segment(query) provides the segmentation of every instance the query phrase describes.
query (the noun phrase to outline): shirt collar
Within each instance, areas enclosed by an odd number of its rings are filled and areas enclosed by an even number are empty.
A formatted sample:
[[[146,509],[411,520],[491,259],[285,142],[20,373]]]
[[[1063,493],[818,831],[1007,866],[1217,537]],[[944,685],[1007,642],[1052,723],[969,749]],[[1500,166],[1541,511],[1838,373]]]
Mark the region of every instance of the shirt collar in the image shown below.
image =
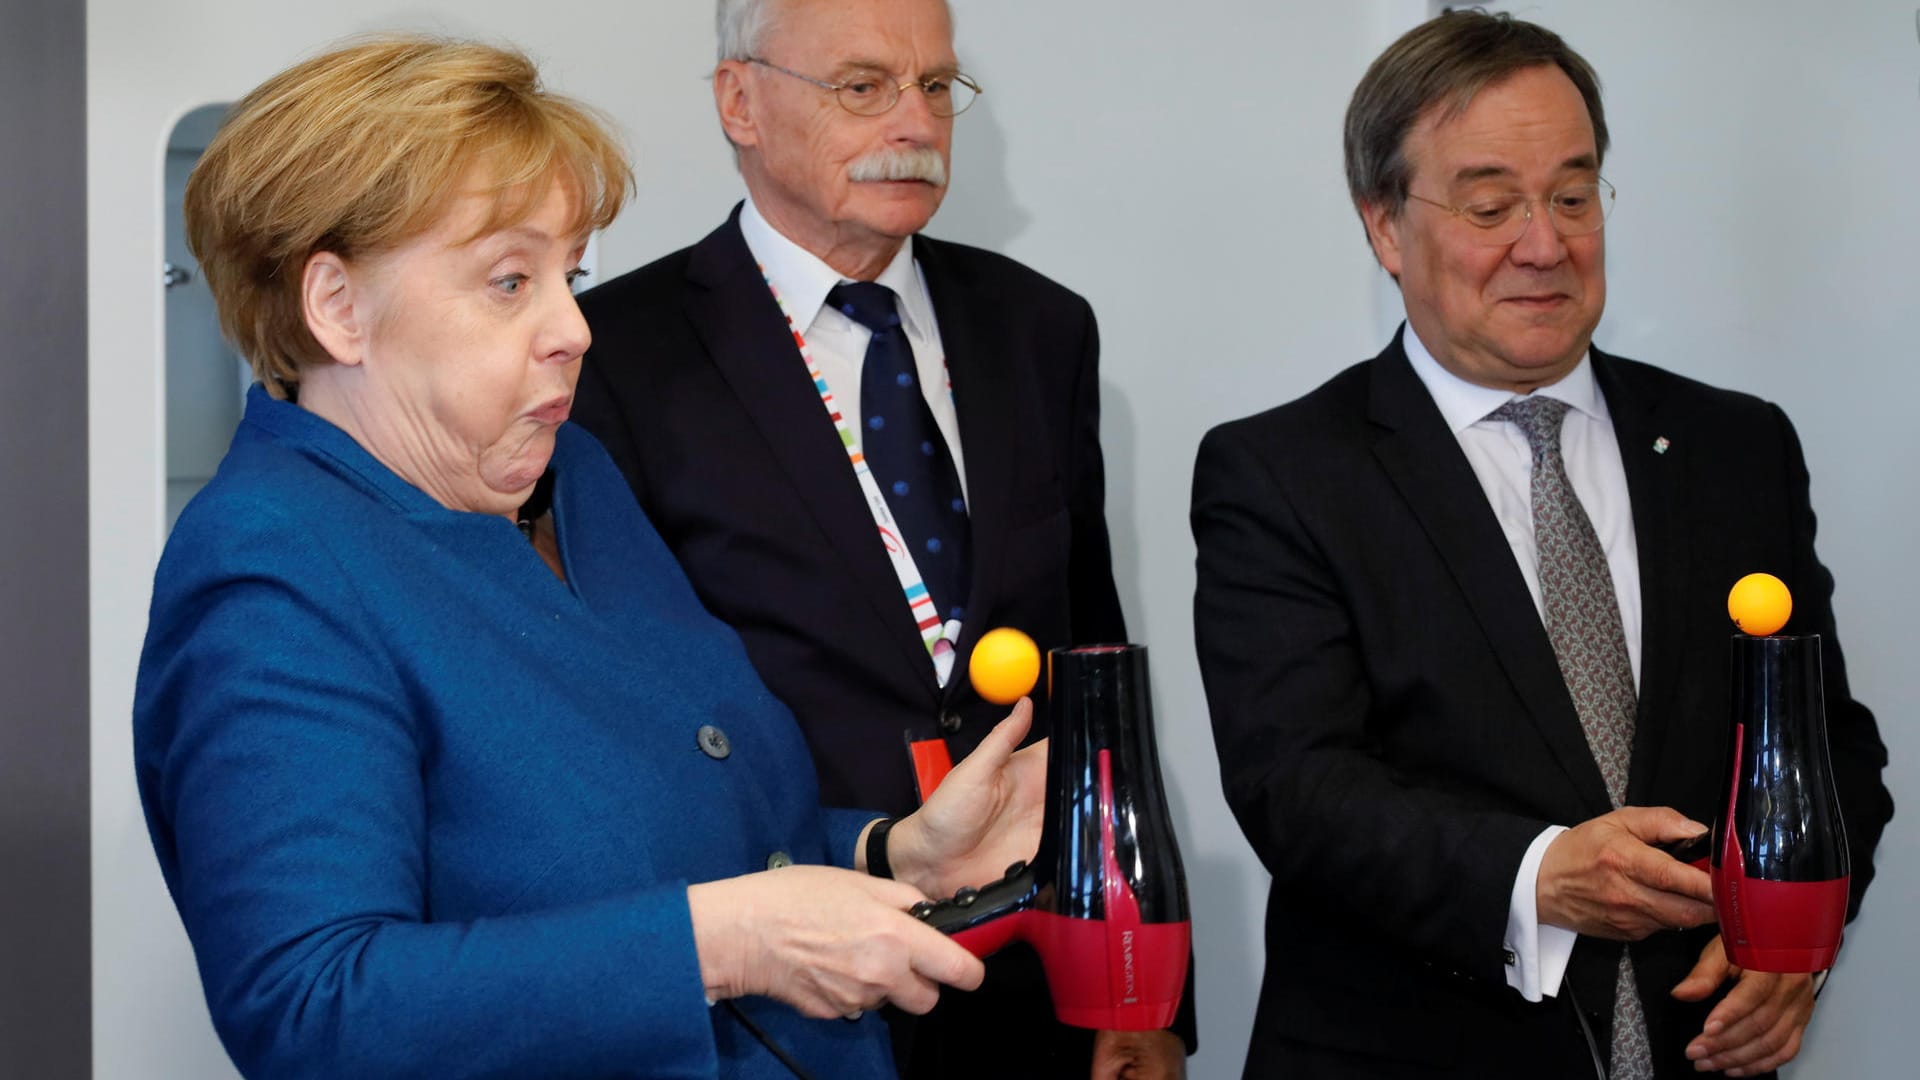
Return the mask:
[[[1463,379],[1444,368],[1434,357],[1410,326],[1402,323],[1402,344],[1410,364],[1437,405],[1450,431],[1456,436],[1507,402],[1522,396],[1503,389],[1482,386]],[[1566,402],[1571,409],[1605,422],[1610,417],[1593,375],[1589,350],[1566,376],[1554,383],[1537,389],[1534,393]]]
[[[826,295],[835,285],[852,280],[843,276],[825,262],[778,231],[763,217],[749,194],[740,214],[740,228],[747,246],[768,277],[795,327],[809,330],[825,305]],[[909,236],[875,281],[896,293],[903,324],[910,336],[929,337],[932,333],[931,304],[913,254],[913,238]]]

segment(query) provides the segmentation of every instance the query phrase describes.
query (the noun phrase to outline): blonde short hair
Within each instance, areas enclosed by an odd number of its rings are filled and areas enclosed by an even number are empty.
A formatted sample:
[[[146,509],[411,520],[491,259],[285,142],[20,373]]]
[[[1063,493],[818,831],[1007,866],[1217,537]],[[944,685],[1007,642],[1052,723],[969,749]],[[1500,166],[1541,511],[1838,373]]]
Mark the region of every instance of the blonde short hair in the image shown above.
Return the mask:
[[[303,367],[332,362],[305,325],[300,282],[308,258],[325,250],[349,259],[390,250],[433,229],[477,171],[493,195],[495,205],[475,237],[525,220],[557,182],[572,190],[576,232],[605,227],[616,217],[632,185],[631,167],[605,116],[588,106],[542,89],[535,64],[518,51],[479,43],[410,36],[381,36],[357,40],[296,65],[263,83],[236,104],[188,180],[184,208],[187,239],[215,298],[223,331],[271,393],[286,397]]]

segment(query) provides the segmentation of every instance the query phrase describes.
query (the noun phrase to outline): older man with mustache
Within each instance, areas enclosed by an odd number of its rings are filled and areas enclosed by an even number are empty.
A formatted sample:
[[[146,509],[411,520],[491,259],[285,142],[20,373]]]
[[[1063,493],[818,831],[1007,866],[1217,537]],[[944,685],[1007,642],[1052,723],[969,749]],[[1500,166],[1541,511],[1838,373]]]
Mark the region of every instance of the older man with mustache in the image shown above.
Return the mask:
[[[919,235],[945,197],[953,123],[981,90],[959,67],[945,0],[720,0],[714,98],[748,193],[729,221],[700,242],[588,293],[581,301],[594,335],[573,414],[605,443],[710,610],[738,630],[761,677],[796,715],[810,743],[826,801],[907,814],[927,792],[908,747],[961,760],[1005,711],[974,694],[964,674],[971,647],[988,628],[1014,625],[1046,647],[1126,639],[1104,524],[1095,318],[1083,298],[1005,257]],[[1022,946],[992,959],[981,992],[949,993],[926,1021],[894,1026],[896,1055],[908,1077],[1180,1076],[1186,1047],[1170,1032],[1090,1035],[1055,1024],[1036,959]]]

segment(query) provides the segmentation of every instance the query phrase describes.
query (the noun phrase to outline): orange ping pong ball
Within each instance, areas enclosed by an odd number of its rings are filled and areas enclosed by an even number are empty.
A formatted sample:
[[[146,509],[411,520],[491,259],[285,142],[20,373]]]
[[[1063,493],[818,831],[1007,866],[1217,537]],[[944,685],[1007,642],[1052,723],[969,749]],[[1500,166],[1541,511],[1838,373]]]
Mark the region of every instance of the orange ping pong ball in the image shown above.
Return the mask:
[[[986,701],[1000,705],[1010,705],[1031,692],[1037,681],[1040,669],[1040,653],[1033,639],[1017,629],[1003,627],[987,631],[975,645],[969,663],[969,677],[976,691]]]
[[[1765,573],[1752,573],[1741,578],[1731,589],[1728,598],[1728,613],[1741,631],[1752,636],[1765,636],[1778,632],[1786,623],[1792,611],[1792,598],[1787,586],[1775,576]]]

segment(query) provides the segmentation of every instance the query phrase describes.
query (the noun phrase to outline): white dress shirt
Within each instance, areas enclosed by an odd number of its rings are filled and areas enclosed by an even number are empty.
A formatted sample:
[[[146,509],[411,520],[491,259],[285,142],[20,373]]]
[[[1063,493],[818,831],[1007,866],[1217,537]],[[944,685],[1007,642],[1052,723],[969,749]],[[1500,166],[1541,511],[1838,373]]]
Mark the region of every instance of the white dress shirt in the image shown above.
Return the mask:
[[[851,280],[770,226],[749,196],[740,214],[740,227],[749,250],[771,281],[856,437],[864,428],[861,412],[861,376],[871,331],[825,302],[830,289]],[[874,282],[892,289],[912,350],[923,395],[951,454],[965,498],[967,481],[955,405],[950,391],[944,353],[930,295],[914,255],[911,236]]]
[[[1620,451],[1608,408],[1595,380],[1588,355],[1562,380],[1533,392],[1569,404],[1561,434],[1562,454],[1570,481],[1606,553],[1636,687],[1641,671],[1641,594],[1631,502]],[[1429,392],[1469,462],[1501,526],[1544,624],[1545,615],[1531,509],[1531,448],[1517,424],[1487,419],[1487,414],[1520,395],[1471,383],[1444,369],[1408,325],[1403,335],[1404,349],[1415,372]],[[1538,871],[1547,845],[1566,828],[1553,825],[1536,837],[1523,858],[1512,889],[1505,941],[1508,952],[1507,981],[1529,1002],[1556,995],[1577,936],[1573,930],[1539,923],[1536,905]]]

